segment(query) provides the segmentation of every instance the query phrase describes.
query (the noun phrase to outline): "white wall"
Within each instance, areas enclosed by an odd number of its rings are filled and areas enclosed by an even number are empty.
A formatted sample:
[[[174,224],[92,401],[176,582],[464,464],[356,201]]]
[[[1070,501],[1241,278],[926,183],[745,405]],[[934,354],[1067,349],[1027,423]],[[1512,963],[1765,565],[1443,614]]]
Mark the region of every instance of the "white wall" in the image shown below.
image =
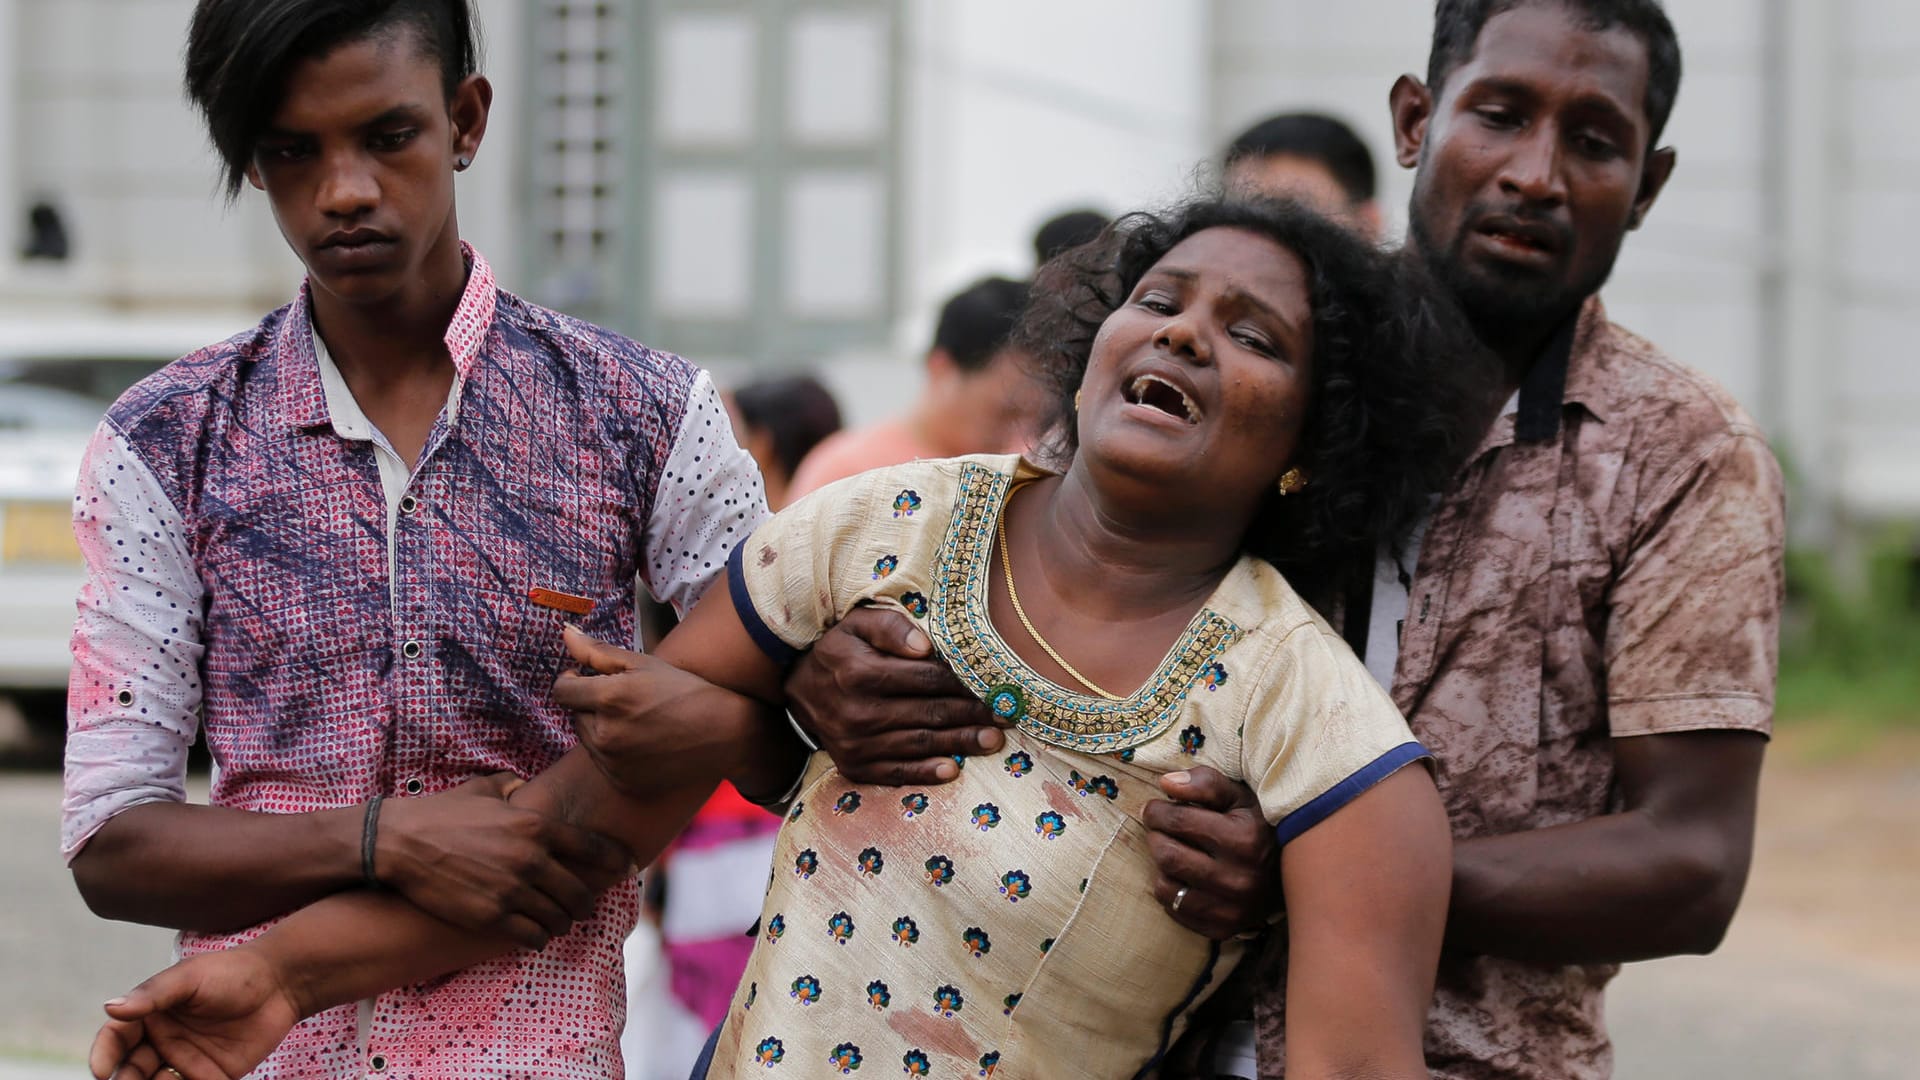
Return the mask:
[[[1058,211],[1086,204],[1113,213],[1169,202],[1187,191],[1206,144],[1208,18],[1203,4],[1169,5],[1152,0],[1051,0],[1042,4],[1005,0],[914,0],[905,6],[903,193],[903,312],[890,356],[838,357],[823,368],[851,423],[865,423],[895,411],[915,393],[938,305],[953,291],[984,274],[1024,276],[1032,271],[1031,236],[1039,224]]]
[[[1920,96],[1920,7],[1906,0],[1849,0],[1829,5],[1834,20],[1836,83],[1828,123],[1844,130],[1826,144],[1837,165],[1832,189],[1819,195],[1831,202],[1836,311],[1825,353],[1797,359],[1839,376],[1834,437],[1838,487],[1846,505],[1859,515],[1920,517],[1920,296],[1920,122],[1912,105]]]
[[[11,257],[29,202],[46,195],[62,210],[73,245],[73,259],[64,266],[25,265],[0,256],[0,307],[45,309],[49,305],[258,313],[287,302],[300,280],[300,267],[281,240],[263,196],[247,187],[231,207],[222,197],[220,165],[182,91],[182,57],[193,0],[0,0],[0,56],[12,59],[0,72],[0,238]],[[512,115],[523,81],[518,37],[525,6],[520,0],[482,0],[481,7],[500,69],[491,71],[501,100],[480,161],[460,182],[462,231],[480,245],[510,283],[516,261],[517,118]]]
[[[180,57],[193,0],[13,0],[18,65],[9,65],[13,100],[14,198],[0,210],[10,222],[20,220],[29,201],[48,196],[64,215],[74,251],[67,267],[12,267],[3,284],[11,295],[39,304],[67,300],[177,309],[261,305],[265,297],[285,294],[290,260],[275,259],[276,236],[265,208],[245,200],[229,213],[218,198],[218,169],[195,117],[182,97]]]

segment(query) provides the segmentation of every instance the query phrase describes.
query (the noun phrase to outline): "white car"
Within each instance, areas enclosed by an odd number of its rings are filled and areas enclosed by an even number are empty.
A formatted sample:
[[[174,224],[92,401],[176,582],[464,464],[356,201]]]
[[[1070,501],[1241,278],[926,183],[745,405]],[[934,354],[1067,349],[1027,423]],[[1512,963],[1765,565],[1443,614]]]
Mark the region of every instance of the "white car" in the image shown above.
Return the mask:
[[[62,690],[67,683],[70,637],[84,568],[71,531],[71,504],[79,466],[89,439],[114,399],[138,380],[176,358],[235,334],[252,323],[247,317],[146,318],[105,315],[0,319],[0,696],[9,690]]]

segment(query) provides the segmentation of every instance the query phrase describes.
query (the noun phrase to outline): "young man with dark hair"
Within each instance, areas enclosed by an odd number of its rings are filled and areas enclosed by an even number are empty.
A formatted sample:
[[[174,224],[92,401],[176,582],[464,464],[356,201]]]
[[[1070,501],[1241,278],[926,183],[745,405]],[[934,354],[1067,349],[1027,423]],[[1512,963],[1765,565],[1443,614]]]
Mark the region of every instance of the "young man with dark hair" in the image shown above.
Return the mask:
[[[500,291],[484,258],[459,239],[454,181],[481,149],[493,90],[477,70],[476,24],[468,0],[200,0],[186,55],[188,93],[205,116],[232,195],[248,184],[266,194],[282,234],[308,271],[298,297],[250,330],[178,361],[123,395],[96,433],[79,484],[73,519],[89,571],[74,635],[62,846],[84,898],[101,915],[181,928],[180,950],[191,957],[255,937],[261,924],[314,902],[350,921],[379,911],[488,941],[498,960],[322,1013],[300,1025],[254,1076],[531,1075],[601,1079],[621,1076],[622,944],[638,913],[629,853],[657,850],[712,787],[706,768],[678,762],[646,814],[600,781],[551,690],[570,660],[562,626],[570,618],[604,639],[632,640],[636,575],[657,598],[688,608],[765,513],[757,470],[736,442],[711,379],[691,364]],[[186,751],[198,734],[217,763],[209,807],[184,802]],[[756,710],[721,703],[707,713],[717,737],[751,740]]]
[[[1027,283],[991,276],[966,287],[943,304],[926,362],[925,384],[915,404],[901,417],[857,430],[837,432],[814,447],[794,473],[787,497],[794,500],[831,482],[872,469],[919,459],[1023,449],[1034,433],[1029,429],[1037,420],[1038,399],[1018,351],[1008,346],[1010,335],[1029,298]]]
[[[1328,216],[1351,225],[1369,240],[1379,240],[1384,221],[1376,199],[1376,172],[1371,153],[1358,135],[1343,121],[1321,113],[1299,112],[1274,115],[1256,123],[1232,139],[1222,157],[1222,184],[1229,193],[1258,194],[1296,199]]]

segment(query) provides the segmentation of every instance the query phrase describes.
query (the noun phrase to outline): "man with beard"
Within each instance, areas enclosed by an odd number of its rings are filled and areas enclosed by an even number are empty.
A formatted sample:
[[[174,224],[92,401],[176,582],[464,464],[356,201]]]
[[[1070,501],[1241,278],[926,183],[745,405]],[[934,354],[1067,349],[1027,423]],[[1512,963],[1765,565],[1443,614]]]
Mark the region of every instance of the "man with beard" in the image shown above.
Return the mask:
[[[1461,305],[1496,364],[1485,432],[1406,553],[1387,553],[1342,604],[1344,631],[1434,753],[1456,840],[1452,910],[1427,1040],[1428,1067],[1443,1078],[1600,1078],[1612,1072],[1601,995],[1621,962],[1715,949],[1735,910],[1749,866],[1758,774],[1771,719],[1784,540],[1782,477],[1755,424],[1721,388],[1609,321],[1598,297],[1627,231],[1639,227],[1675,166],[1675,151],[1656,147],[1679,85],[1679,44],[1656,0],[1439,0],[1427,81],[1403,75],[1390,94],[1399,164],[1416,169],[1407,257],[1421,259]],[[1160,833],[1161,890],[1185,923],[1221,935],[1272,909],[1273,846],[1243,810],[1216,813],[1235,793],[1197,769],[1190,787],[1146,817]],[[1199,1071],[1276,1077],[1285,1063],[1285,934],[1272,934],[1265,962],[1247,982],[1255,1023],[1226,1025]]]

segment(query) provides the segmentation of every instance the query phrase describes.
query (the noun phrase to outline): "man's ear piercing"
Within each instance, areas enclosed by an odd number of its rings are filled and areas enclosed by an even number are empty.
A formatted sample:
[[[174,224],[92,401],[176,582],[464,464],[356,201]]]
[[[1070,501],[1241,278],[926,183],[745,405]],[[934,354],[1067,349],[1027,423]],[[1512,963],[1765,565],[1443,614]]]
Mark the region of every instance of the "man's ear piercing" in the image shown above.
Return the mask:
[[[464,154],[456,158],[455,165],[457,171],[463,171],[470,167],[472,159]]]

